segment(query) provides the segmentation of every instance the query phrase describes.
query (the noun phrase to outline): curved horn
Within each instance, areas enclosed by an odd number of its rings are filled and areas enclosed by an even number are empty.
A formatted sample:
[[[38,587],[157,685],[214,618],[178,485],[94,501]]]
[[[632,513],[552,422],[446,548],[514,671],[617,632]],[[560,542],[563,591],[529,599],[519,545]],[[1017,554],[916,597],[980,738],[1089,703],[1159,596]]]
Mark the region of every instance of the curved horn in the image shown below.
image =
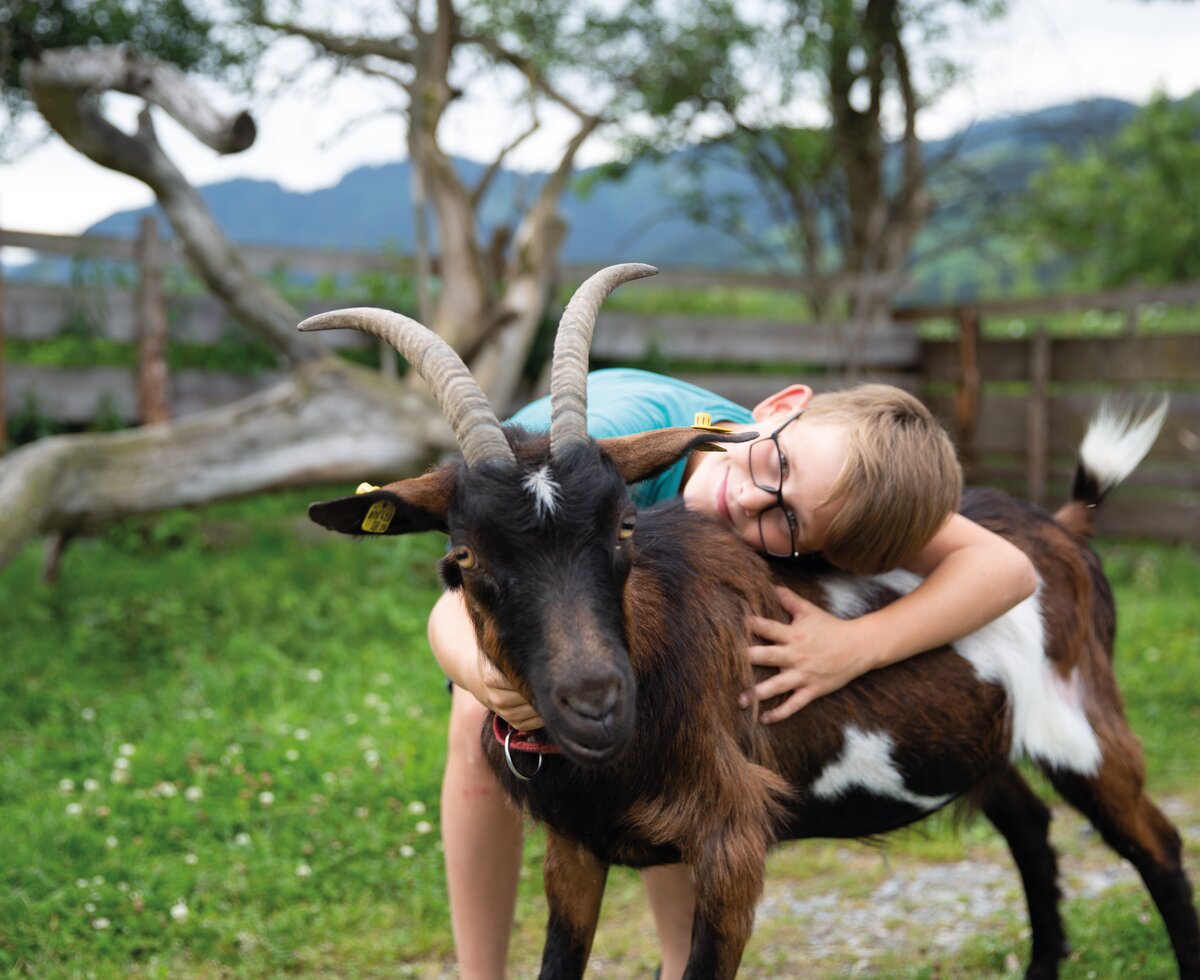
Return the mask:
[[[577,289],[563,313],[557,331],[553,355],[551,383],[551,419],[550,454],[552,458],[565,446],[587,440],[586,417],[586,386],[590,348],[597,315],[602,302],[615,288],[625,282],[658,274],[658,269],[646,264],[628,263],[608,267],[592,275]]]
[[[486,397],[457,353],[437,335],[416,321],[394,312],[375,308],[350,308],[313,316],[300,323],[298,329],[304,332],[333,329],[352,329],[371,334],[388,343],[400,353],[429,385],[452,429],[468,466],[473,467],[489,459],[502,459],[515,464],[516,458]]]

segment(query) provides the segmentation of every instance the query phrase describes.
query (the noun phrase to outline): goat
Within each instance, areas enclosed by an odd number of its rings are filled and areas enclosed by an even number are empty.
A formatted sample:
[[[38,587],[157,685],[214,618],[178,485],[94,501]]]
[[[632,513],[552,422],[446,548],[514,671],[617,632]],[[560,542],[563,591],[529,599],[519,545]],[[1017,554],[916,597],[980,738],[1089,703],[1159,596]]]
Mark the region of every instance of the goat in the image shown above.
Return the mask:
[[[1200,979],[1200,930],[1176,830],[1145,794],[1143,756],[1125,717],[1111,662],[1115,620],[1111,591],[1087,542],[1095,507],[1151,447],[1163,414],[1140,426],[1104,423],[1085,438],[1072,499],[1055,515],[993,490],[967,491],[961,512],[1024,548],[1041,578],[1038,592],[1000,620],[957,642],[869,674],[772,727],[737,707],[737,695],[754,683],[745,655],[748,614],[779,617],[777,582],[844,618],[875,609],[915,586],[915,577],[903,572],[855,578],[815,561],[766,560],[717,524],[670,502],[636,513],[626,488],[696,449],[753,438],[677,428],[594,442],[585,429],[587,355],[598,305],[617,284],[656,271],[632,264],[601,271],[581,287],[565,310],[555,344],[549,435],[501,426],[462,361],[425,327],[385,310],[349,310],[314,317],[300,329],[357,328],[391,342],[429,382],[457,436],[465,459],[366,493],[311,505],[311,519],[343,534],[403,534],[435,529],[449,534],[450,550],[439,566],[446,587],[462,590],[482,650],[536,707],[558,754],[537,736],[515,735],[498,720],[481,734],[489,759],[507,793],[548,828],[544,879],[550,914],[541,977],[581,977],[590,951],[608,867],[687,862],[693,869],[696,903],[687,977],[734,977],[751,930],[769,845],[789,838],[873,836],[911,823],[960,798],[975,804],[1006,839],[1023,879],[1033,938],[1027,977],[1054,978],[1066,949],[1047,808],[1017,772],[1017,759],[1030,759],[1141,875],[1166,924],[1181,976]]]

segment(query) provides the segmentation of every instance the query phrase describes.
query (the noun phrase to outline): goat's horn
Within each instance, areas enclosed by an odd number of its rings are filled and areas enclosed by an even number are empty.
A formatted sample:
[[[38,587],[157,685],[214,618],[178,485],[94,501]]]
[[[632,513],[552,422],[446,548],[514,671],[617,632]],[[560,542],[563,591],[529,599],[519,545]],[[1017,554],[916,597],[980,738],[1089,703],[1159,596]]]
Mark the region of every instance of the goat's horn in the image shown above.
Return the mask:
[[[598,311],[605,298],[618,286],[625,282],[658,274],[657,268],[646,264],[628,263],[608,267],[592,275],[576,291],[562,314],[556,336],[552,362],[550,455],[552,459],[560,449],[570,444],[586,441],[586,387],[590,347]]]
[[[374,308],[351,308],[317,315],[304,320],[298,327],[302,332],[346,328],[372,334],[394,347],[429,385],[452,429],[469,468],[496,458],[516,463],[515,456],[487,399],[468,369],[456,352],[438,336],[417,321],[390,311]]]

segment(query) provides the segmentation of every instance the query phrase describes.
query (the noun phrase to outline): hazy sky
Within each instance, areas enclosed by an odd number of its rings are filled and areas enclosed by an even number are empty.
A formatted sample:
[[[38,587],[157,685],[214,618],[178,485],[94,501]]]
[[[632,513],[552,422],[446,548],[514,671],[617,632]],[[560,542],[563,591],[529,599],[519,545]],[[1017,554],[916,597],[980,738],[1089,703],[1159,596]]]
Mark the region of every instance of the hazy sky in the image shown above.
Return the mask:
[[[1011,0],[1009,15],[997,23],[965,29],[956,43],[956,52],[973,65],[973,76],[923,116],[922,137],[942,137],[976,120],[1094,96],[1116,96],[1141,103],[1159,88],[1177,97],[1200,88],[1200,1],[1162,0]],[[394,161],[403,155],[403,134],[396,119],[378,119],[347,134],[341,131],[362,105],[380,101],[379,89],[366,91],[363,84],[344,83],[300,99],[283,98],[256,112],[260,137],[246,153],[221,159],[166,120],[159,124],[160,138],[192,182],[203,184],[238,176],[273,179],[294,190],[329,186],[358,164]],[[150,203],[151,193],[139,182],[97,167],[55,138],[14,165],[0,167],[0,223],[11,229],[74,234],[115,210]],[[443,129],[444,143],[453,152],[482,159],[505,139],[512,120],[498,103],[483,113],[454,117]],[[516,162],[529,168],[545,162],[552,152],[551,143],[564,134],[550,129],[540,145],[533,145]],[[607,148],[599,143],[585,147],[582,164],[603,160]],[[218,104],[231,109],[239,105],[228,93],[215,91]],[[121,119],[132,121],[136,102],[125,99]]]

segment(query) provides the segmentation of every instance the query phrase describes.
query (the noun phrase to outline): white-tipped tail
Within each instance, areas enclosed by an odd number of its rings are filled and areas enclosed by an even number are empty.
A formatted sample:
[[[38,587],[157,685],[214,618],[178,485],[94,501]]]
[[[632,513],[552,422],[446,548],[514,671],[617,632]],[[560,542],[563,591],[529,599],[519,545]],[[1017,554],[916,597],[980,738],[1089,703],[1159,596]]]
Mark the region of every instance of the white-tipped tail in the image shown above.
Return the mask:
[[[1136,410],[1118,407],[1106,401],[1091,422],[1079,451],[1081,465],[1098,483],[1102,493],[1107,492],[1128,477],[1152,448],[1165,421],[1169,400],[1165,397],[1153,408]]]

